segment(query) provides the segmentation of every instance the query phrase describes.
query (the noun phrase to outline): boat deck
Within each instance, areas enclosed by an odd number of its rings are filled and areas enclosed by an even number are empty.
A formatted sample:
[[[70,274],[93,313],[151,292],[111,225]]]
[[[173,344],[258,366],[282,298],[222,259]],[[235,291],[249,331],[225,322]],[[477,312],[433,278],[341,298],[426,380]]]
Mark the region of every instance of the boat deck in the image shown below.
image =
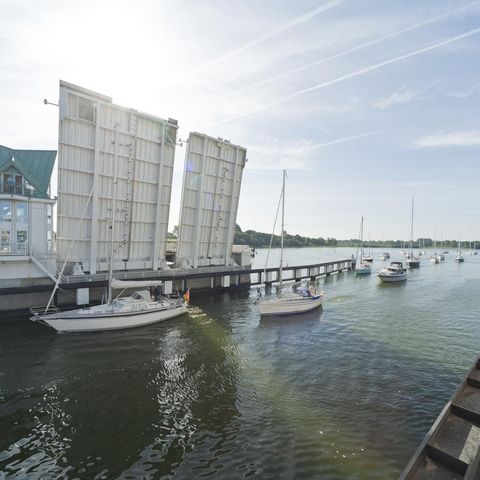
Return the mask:
[[[399,480],[451,480],[455,479],[480,480],[480,471],[479,467],[480,457],[480,358],[478,358],[470,370],[453,397],[446,405],[401,475]]]

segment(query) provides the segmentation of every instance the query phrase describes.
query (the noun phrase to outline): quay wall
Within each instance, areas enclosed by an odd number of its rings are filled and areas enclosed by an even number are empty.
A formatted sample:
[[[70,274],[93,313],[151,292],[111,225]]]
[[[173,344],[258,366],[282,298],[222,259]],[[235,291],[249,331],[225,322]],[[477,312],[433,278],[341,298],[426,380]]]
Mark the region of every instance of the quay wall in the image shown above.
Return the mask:
[[[171,286],[174,293],[177,289],[183,293],[188,289],[194,294],[207,294],[231,289],[246,288],[264,283],[269,284],[279,282],[279,267],[273,267],[266,269],[215,267],[216,268],[191,269],[180,271],[148,271],[128,272],[128,276],[124,277],[133,280],[158,279]],[[0,283],[0,320],[7,320],[15,317],[28,315],[30,307],[46,305],[51,295],[54,285],[53,281],[47,277],[24,280],[15,286]],[[94,275],[76,276],[72,275],[65,278],[56,293],[53,304],[61,308],[74,308],[77,304],[77,292],[83,289],[88,291],[88,304],[98,304],[105,298],[106,294],[107,281],[105,275]],[[284,267],[282,277],[285,282],[306,279],[314,280],[316,278],[340,273],[351,269],[352,263],[351,259],[346,259],[321,264]],[[115,276],[121,278],[122,272],[117,272]],[[134,290],[130,289],[125,291],[127,295]]]

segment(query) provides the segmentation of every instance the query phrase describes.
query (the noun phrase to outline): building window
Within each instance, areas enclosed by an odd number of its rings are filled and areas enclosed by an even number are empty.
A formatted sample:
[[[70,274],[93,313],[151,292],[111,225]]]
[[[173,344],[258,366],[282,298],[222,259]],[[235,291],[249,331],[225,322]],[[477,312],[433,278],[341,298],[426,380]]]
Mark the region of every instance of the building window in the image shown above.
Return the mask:
[[[17,230],[16,235],[16,252],[14,253],[21,255],[26,255],[27,251],[27,231],[25,230]]]
[[[1,230],[0,233],[0,254],[9,254],[10,252],[10,231],[6,230]]]
[[[24,184],[25,184],[23,176],[18,174],[9,173],[5,173],[1,176],[3,177],[1,182],[0,189],[1,193],[24,195]]]
[[[4,173],[3,175],[2,188],[2,192],[5,193],[9,193],[13,194],[14,192],[15,180],[12,174],[8,173]]]
[[[16,209],[15,222],[18,223],[28,223],[28,207],[27,203],[20,202],[16,202]]]
[[[52,225],[52,206],[53,205],[49,204],[47,206],[47,223],[48,225]]]
[[[95,114],[93,102],[91,100],[81,97],[79,97],[78,114],[78,118],[92,122],[96,121],[95,120]]]
[[[0,222],[11,222],[12,218],[12,202],[3,200],[0,200]]]
[[[20,175],[15,175],[15,194],[23,195],[23,177]]]

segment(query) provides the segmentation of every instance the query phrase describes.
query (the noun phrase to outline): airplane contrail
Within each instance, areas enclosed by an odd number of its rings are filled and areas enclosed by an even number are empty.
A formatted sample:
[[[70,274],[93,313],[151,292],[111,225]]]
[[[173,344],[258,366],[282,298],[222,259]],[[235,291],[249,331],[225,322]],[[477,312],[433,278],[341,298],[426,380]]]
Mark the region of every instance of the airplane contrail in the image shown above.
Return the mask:
[[[393,33],[387,34],[375,39],[368,41],[356,46],[307,64],[249,85],[243,87],[232,91],[226,94],[223,98],[226,98],[263,85],[279,80],[294,74],[321,64],[331,60],[339,58],[384,41],[404,34],[440,20],[460,12],[461,11],[480,4],[479,0],[474,2],[425,20]]]
[[[341,137],[327,142],[316,144],[301,148],[297,149],[288,149],[280,151],[284,154],[289,155],[302,153],[313,150],[334,145],[338,144],[345,143],[373,135],[378,131],[372,131],[370,132],[365,132],[363,133],[345,137]],[[258,160],[271,155],[277,154],[279,152],[276,150],[271,150],[258,155],[253,157],[253,160]]]
[[[229,58],[230,58],[267,40],[303,23],[322,13],[343,3],[348,0],[333,0],[327,3],[296,17],[285,24],[255,39],[248,42],[243,45],[232,50],[220,56],[194,68],[187,73],[177,78],[176,82],[181,81],[186,78],[218,64]]]
[[[269,103],[265,104],[243,113],[227,118],[223,120],[206,125],[202,128],[207,128],[227,123],[270,108],[293,98],[339,83],[348,79],[353,78],[378,69],[401,61],[441,47],[469,37],[474,35],[480,33],[480,26],[462,34],[445,39],[432,45],[426,46],[409,53],[401,55],[385,61],[369,66],[348,74],[344,75],[333,80],[327,81],[289,94]]]

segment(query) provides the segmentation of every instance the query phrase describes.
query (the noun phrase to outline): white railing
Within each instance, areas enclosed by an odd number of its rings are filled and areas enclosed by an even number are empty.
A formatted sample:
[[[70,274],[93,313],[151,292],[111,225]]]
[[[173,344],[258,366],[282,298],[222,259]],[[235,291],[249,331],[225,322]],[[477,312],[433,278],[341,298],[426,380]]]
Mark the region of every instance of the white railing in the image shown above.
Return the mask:
[[[190,274],[203,274],[223,272],[238,271],[245,270],[245,267],[235,266],[214,266],[216,267],[211,267],[180,269],[172,269],[137,271],[133,270],[129,271],[114,271],[113,276],[117,279],[121,280],[138,279],[149,279],[156,278],[167,275],[175,277]],[[108,273],[105,273],[78,275],[62,275],[61,282],[63,284],[72,284],[82,282],[97,282],[106,281],[108,278]]]

